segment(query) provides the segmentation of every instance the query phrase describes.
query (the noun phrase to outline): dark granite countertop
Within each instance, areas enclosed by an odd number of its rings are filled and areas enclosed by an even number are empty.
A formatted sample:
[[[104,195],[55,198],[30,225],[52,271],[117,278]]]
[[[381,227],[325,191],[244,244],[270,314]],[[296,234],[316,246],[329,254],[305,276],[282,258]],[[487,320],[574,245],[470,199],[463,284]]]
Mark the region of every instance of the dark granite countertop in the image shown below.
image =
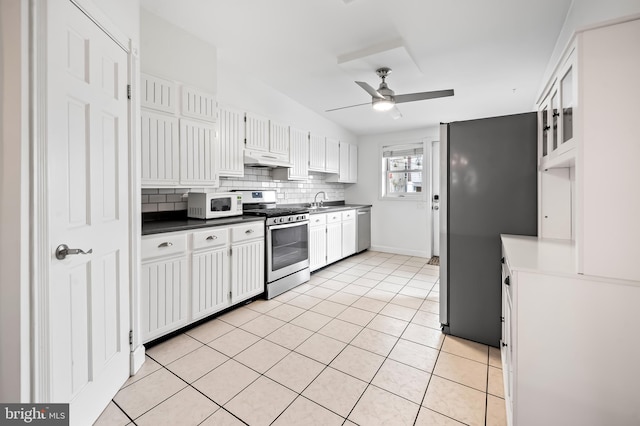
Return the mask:
[[[187,218],[186,211],[174,212],[165,215],[157,214],[153,215],[143,214],[142,230],[141,235],[149,235],[169,232],[190,230],[202,228],[238,224],[260,221],[264,222],[266,218],[254,216],[233,216],[222,218],[208,220]]]

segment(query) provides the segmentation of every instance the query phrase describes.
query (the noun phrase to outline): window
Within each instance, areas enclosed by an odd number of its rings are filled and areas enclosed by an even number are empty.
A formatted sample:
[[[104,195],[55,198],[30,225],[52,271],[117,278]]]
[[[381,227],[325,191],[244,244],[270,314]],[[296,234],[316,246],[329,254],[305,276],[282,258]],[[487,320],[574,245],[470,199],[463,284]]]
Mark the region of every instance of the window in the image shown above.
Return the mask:
[[[382,147],[382,197],[395,198],[423,198],[423,175],[424,153],[423,143],[413,143],[415,144],[386,146]]]

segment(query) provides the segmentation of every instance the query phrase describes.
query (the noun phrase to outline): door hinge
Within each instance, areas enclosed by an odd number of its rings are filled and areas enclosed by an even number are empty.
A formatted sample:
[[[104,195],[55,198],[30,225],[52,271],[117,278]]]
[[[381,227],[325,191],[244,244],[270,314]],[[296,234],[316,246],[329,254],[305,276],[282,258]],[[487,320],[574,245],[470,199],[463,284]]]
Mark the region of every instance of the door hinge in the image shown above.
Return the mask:
[[[232,254],[232,249],[230,246],[229,251],[229,256],[233,255]]]
[[[129,344],[132,345],[133,345],[133,330],[130,330],[129,333]]]
[[[232,293],[230,290],[229,295],[229,299],[233,298],[232,297]]]
[[[129,84],[127,84],[127,99],[130,100],[131,100],[131,85]]]

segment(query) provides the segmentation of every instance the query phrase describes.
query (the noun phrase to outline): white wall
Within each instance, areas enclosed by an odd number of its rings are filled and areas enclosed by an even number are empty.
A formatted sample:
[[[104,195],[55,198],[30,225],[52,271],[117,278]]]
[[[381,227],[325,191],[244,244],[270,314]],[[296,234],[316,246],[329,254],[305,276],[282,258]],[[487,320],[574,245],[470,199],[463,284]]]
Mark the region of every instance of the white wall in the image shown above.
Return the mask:
[[[190,85],[211,93],[217,93],[217,56],[216,47],[192,35],[145,9],[140,9],[140,55],[141,71],[147,73]]]
[[[574,33],[582,28],[624,16],[640,13],[640,0],[574,0],[570,8],[558,38],[553,52],[549,60],[541,85],[540,90],[544,90],[544,86],[551,76],[561,56]]]
[[[28,402],[30,389],[29,335],[29,188],[28,113],[28,0],[1,0],[0,6],[0,117],[0,336],[0,402]]]
[[[218,51],[218,100],[222,104],[249,111],[292,126],[304,130],[330,137],[338,138],[342,141],[350,143],[358,143],[355,135],[338,125],[321,116],[250,75],[246,72],[225,59],[224,51]]]
[[[427,169],[423,177],[425,191],[422,201],[386,200],[380,200],[381,165],[380,150],[382,146],[422,141],[426,142],[424,165],[430,164],[430,152],[431,142],[439,139],[439,127],[430,127],[410,131],[360,137],[358,143],[358,184],[348,185],[345,190],[345,198],[349,203],[372,204],[372,249],[394,253],[426,257],[431,257],[431,239],[430,178],[430,174]]]

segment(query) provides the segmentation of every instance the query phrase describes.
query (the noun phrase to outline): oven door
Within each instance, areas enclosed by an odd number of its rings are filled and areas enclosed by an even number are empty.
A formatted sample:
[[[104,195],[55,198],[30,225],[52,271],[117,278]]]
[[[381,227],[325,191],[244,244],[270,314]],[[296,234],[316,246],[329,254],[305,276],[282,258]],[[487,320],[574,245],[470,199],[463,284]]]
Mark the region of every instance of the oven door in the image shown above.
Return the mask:
[[[271,282],[309,267],[309,221],[303,221],[289,224],[273,225],[267,227],[267,282]]]

